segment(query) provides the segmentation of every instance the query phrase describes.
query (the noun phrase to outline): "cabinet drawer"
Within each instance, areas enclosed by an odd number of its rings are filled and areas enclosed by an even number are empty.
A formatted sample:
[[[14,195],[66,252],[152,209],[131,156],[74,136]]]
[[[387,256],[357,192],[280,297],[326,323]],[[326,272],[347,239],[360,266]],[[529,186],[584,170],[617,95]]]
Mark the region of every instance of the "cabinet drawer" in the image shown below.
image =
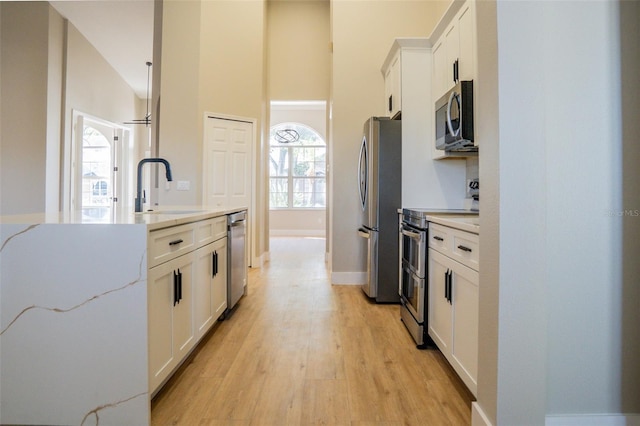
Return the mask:
[[[441,253],[446,255],[472,269],[478,272],[479,268],[479,235],[457,229],[448,227],[433,223],[429,224],[429,247]]]
[[[218,217],[195,223],[195,237],[196,247],[200,247],[224,237],[227,235],[227,215]]]
[[[429,248],[432,248],[443,253],[449,253],[449,240],[452,238],[449,234],[449,230],[436,224],[431,223],[429,226],[428,232]]]
[[[153,231],[149,233],[148,250],[149,254],[148,258],[149,268],[155,266],[194,250],[195,246],[195,224],[186,224],[182,225]]]
[[[478,235],[458,230],[452,230],[452,258],[476,271],[479,271],[479,240]]]

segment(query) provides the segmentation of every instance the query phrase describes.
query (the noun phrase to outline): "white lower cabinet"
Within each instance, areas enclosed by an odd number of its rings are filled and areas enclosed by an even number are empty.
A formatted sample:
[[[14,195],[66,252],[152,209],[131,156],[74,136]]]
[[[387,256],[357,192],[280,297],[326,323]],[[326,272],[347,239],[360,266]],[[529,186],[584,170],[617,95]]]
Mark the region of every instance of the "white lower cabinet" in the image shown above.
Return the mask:
[[[195,254],[195,261],[194,300],[194,318],[196,339],[200,339],[210,328],[219,317],[225,312],[227,305],[227,273],[226,269],[227,257],[227,237],[198,249]]]
[[[189,352],[195,343],[194,329],[192,318],[192,293],[194,262],[194,256],[193,252],[150,269],[148,276],[148,307],[149,329],[149,355],[150,391],[154,391]]]
[[[478,327],[479,277],[478,271],[466,266],[432,247],[428,249],[429,291],[429,334],[443,354],[468,388],[475,396],[477,391],[478,347]],[[444,229],[447,240],[454,242],[452,235],[448,235]],[[476,234],[468,234],[471,239],[478,239]],[[456,230],[457,235],[461,232]],[[448,253],[454,251],[450,249]]]
[[[148,239],[150,253],[164,253],[164,263],[158,264],[159,256],[151,256],[148,274],[148,308],[149,392],[152,396],[187,356],[198,342],[211,328],[215,322],[226,310],[227,292],[227,253],[226,216],[150,232]],[[188,250],[183,249],[183,245],[188,245]]]

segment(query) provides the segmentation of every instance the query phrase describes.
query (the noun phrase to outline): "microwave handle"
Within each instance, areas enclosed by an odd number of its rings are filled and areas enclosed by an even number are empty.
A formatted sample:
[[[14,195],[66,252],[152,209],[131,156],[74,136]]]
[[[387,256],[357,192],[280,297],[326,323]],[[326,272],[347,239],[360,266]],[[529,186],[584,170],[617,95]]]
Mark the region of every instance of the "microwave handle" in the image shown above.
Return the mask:
[[[457,131],[458,132],[454,132],[451,122],[451,104],[454,99],[457,95],[456,91],[452,91],[449,97],[447,104],[446,117],[446,121],[449,132],[455,138],[460,130],[461,126],[460,125]]]

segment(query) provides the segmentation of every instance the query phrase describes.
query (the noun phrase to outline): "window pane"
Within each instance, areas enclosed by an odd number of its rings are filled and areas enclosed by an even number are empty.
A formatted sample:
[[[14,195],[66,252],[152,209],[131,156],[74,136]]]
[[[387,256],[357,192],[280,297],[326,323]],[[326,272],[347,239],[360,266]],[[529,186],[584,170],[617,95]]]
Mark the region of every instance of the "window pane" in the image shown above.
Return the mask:
[[[270,208],[284,208],[289,207],[288,202],[288,178],[270,178]]]
[[[325,176],[325,156],[326,148],[322,147],[306,147],[302,148],[292,147],[293,169],[293,176]]]
[[[270,208],[326,208],[326,143],[319,134],[309,127],[295,123],[282,123],[271,128],[270,149]]]
[[[302,208],[324,208],[326,205],[326,180],[323,178],[293,178],[293,207]]]
[[[289,170],[289,162],[288,157],[289,151],[287,147],[270,147],[270,176],[288,176]]]

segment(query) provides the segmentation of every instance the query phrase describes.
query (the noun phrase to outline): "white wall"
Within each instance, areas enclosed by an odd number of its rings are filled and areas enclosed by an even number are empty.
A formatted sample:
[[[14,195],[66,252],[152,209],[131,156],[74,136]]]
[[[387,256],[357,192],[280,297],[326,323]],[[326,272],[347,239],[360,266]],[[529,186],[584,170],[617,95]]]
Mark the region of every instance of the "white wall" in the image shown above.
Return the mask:
[[[480,337],[478,403],[493,424],[537,425],[559,421],[556,416],[563,416],[565,424],[583,424],[590,419],[601,424],[614,424],[619,413],[640,413],[638,361],[640,357],[638,327],[637,282],[638,243],[624,243],[623,226],[637,232],[637,220],[618,214],[640,204],[638,195],[637,148],[630,143],[638,137],[637,123],[637,99],[621,107],[620,42],[621,34],[617,2],[538,2],[480,2],[479,13],[479,115],[481,202]],[[637,53],[626,75],[632,92],[638,93]],[[636,4],[630,18],[624,17],[637,41],[638,13]],[[636,158],[623,163],[623,150]],[[622,298],[636,300],[635,308]],[[628,185],[637,189],[625,191],[625,200],[622,191]],[[623,177],[630,179],[623,187]]]
[[[171,162],[175,180],[185,180],[191,182],[189,191],[176,191],[174,182],[167,191],[162,179],[157,201],[163,205],[196,205],[202,203],[202,174],[203,118],[205,111],[226,115],[256,119],[256,164],[254,190],[265,194],[267,181],[262,161],[264,148],[262,138],[265,125],[262,120],[266,110],[265,65],[266,60],[264,51],[266,6],[264,1],[191,1],[167,0],[162,3],[161,65],[161,73],[158,154]],[[255,221],[252,244],[257,248],[252,255],[261,255],[268,243],[268,234],[265,226],[267,209],[264,198],[258,198],[252,216]]]
[[[0,214],[32,213],[45,211],[46,199],[47,108],[49,15],[50,7],[45,3],[26,3],[2,2],[2,32],[1,36],[2,74],[2,134],[0,163],[1,187]]]
[[[74,109],[115,122],[121,122],[135,118],[140,103],[133,91],[82,35],[46,2],[1,2],[2,16],[2,123],[2,150],[0,169],[2,191],[0,214],[12,214],[61,210],[65,204],[63,197],[64,189],[68,187],[68,148],[71,136],[71,111]]]
[[[357,166],[358,152],[363,123],[368,117],[374,115],[384,115],[384,83],[380,69],[395,38],[400,37],[428,37],[448,5],[450,1],[426,1],[422,2],[406,1],[354,1],[332,0],[332,40],[333,44],[332,95],[332,111],[333,121],[331,138],[333,165],[332,178],[333,210],[331,219],[332,255],[332,273],[342,274],[359,273],[365,269],[363,248],[357,235],[358,223]]]
[[[268,1],[267,25],[269,94],[270,100],[328,100],[329,94],[330,65],[329,28],[329,2],[325,0],[313,0],[293,1]]]
[[[65,87],[64,98],[64,132],[62,153],[64,157],[63,179],[65,192],[69,189],[69,164],[74,110],[111,122],[120,124],[133,119],[143,117],[145,113],[141,109],[143,102],[137,97],[132,89],[115,70],[72,24],[68,23],[66,27],[66,62],[64,66]],[[142,125],[137,129],[132,129],[131,136],[134,140],[134,145],[147,145],[146,129]],[[133,197],[136,195],[127,190],[124,199],[119,201],[133,211]],[[123,170],[120,176],[122,186],[126,184],[129,190],[134,183],[132,176],[126,176],[127,170]],[[132,169],[137,159],[133,158]],[[67,204],[69,200],[64,200],[63,204]],[[134,152],[134,157],[137,153],[137,148]]]

